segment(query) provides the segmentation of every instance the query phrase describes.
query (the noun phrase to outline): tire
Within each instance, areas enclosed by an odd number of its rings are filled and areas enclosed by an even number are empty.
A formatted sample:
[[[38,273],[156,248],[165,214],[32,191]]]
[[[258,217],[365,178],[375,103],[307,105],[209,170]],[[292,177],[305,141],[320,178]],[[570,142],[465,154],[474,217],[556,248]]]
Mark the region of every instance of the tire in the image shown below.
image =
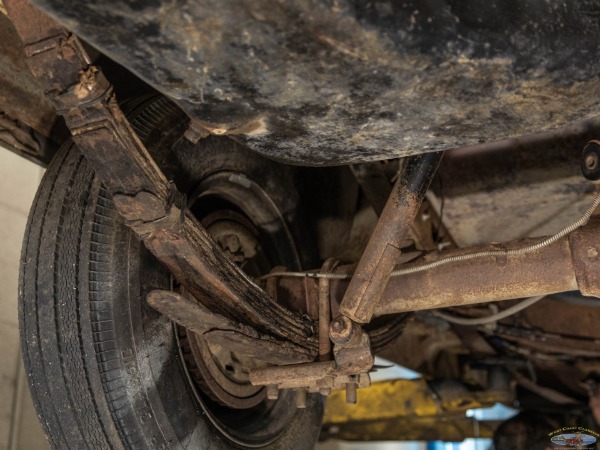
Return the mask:
[[[19,315],[22,351],[33,401],[53,449],[227,449],[231,448],[306,449],[313,448],[319,432],[323,409],[320,396],[310,396],[307,408],[296,410],[290,395],[282,395],[276,402],[266,401],[251,410],[233,411],[214,404],[191,384],[173,324],[146,304],[145,297],[150,290],[172,288],[172,278],[141,245],[120,220],[106,191],[76,147],[66,143],[53,160],[42,182],[30,213],[23,246],[19,292]],[[130,121],[157,161],[183,192],[191,193],[208,176],[225,171],[239,173],[261,186],[283,212],[287,235],[293,237],[301,250],[285,264],[308,261],[312,253],[299,219],[299,196],[292,186],[291,170],[254,155],[228,139],[209,138],[193,145],[181,138],[187,124],[185,116],[167,100],[155,97],[129,107]],[[282,232],[266,228],[260,232],[276,235]]]

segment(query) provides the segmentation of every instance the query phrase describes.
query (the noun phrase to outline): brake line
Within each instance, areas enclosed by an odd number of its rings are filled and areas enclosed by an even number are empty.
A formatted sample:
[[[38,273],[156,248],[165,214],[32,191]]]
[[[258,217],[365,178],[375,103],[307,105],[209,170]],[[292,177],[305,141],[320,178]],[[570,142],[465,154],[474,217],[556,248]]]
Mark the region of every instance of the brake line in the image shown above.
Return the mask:
[[[482,317],[460,317],[439,311],[433,311],[432,314],[437,317],[445,320],[454,324],[471,326],[478,325],[483,325],[495,322],[515,314],[531,306],[547,296],[543,295],[528,298],[508,308],[491,315]]]
[[[598,193],[590,205],[579,219],[561,230],[557,233],[535,244],[519,248],[511,249],[502,249],[481,251],[473,253],[446,257],[435,261],[393,271],[391,275],[393,277],[411,274],[428,270],[451,263],[465,261],[483,257],[496,256],[511,256],[520,255],[536,251],[548,246],[579,228],[587,223],[595,210],[600,204],[600,193]],[[352,278],[352,274],[339,274],[316,272],[274,272],[258,278],[263,279],[278,277],[323,278],[342,280]]]

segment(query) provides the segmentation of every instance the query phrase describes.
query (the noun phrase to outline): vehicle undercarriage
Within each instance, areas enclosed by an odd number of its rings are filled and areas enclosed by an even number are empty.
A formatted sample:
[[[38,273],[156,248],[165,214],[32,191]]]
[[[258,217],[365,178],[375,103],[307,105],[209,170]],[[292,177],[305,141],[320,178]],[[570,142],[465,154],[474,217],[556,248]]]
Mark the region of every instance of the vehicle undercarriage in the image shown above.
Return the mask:
[[[600,120],[596,112],[598,100],[599,3],[585,2],[567,7],[555,2],[424,3],[316,1],[202,2],[80,2],[3,0],[1,22],[0,144],[49,168],[33,207],[24,244],[20,284],[22,337],[33,397],[54,448],[257,448],[312,448],[319,434],[324,399],[329,397],[322,436],[357,440],[428,439],[435,427],[438,439],[459,440],[472,435],[464,410],[498,403],[555,412],[566,422],[590,420],[587,402],[600,375],[599,318],[599,239]],[[370,383],[377,356],[419,372],[425,380]]]

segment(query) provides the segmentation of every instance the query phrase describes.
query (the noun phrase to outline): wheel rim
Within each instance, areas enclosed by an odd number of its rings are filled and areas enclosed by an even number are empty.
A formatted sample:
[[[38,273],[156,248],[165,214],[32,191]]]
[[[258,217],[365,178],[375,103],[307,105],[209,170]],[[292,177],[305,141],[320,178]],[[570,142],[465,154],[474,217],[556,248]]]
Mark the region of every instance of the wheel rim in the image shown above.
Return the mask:
[[[274,441],[282,434],[297,412],[293,406],[293,395],[284,392],[277,401],[266,400],[266,389],[250,385],[247,375],[252,368],[264,366],[264,362],[258,362],[219,348],[210,348],[202,338],[178,326],[176,332],[182,364],[194,396],[213,424],[233,442],[250,447],[260,447]],[[274,265],[284,264],[293,267],[300,267],[298,253],[281,211],[277,209],[276,204],[260,186],[241,174],[227,171],[214,173],[204,178],[190,197],[188,204],[190,209],[234,262],[238,263],[248,275],[255,276],[266,272]],[[232,360],[236,365],[232,367]]]

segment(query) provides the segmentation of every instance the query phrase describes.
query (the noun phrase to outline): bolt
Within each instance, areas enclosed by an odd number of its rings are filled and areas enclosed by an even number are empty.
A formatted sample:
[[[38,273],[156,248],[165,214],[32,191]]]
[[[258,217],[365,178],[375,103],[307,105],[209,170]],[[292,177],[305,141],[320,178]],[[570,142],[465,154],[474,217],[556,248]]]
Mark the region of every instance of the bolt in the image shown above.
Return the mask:
[[[505,255],[498,255],[500,256],[496,256],[496,264],[500,266],[504,266],[507,265],[507,256]]]
[[[354,327],[352,321],[348,318],[344,316],[339,316],[331,322],[330,329],[330,337],[333,342],[337,344],[341,344],[349,342],[352,337],[354,333]]]
[[[234,234],[228,234],[222,238],[223,242],[223,247],[227,250],[234,254],[238,252],[240,249],[241,245],[238,237]]]
[[[344,322],[343,324],[342,318],[337,318],[332,322],[331,326],[331,330],[337,333],[341,332],[344,328]]]
[[[279,393],[278,385],[268,385],[267,388],[267,399],[272,400],[276,400],[278,399]]]
[[[600,181],[600,141],[591,141],[584,147],[581,162],[581,167],[583,174],[588,180],[593,181]]]
[[[296,392],[296,407],[302,409],[306,408],[307,400],[307,390],[303,388],[298,388],[300,389],[296,389],[295,394]]]
[[[599,160],[598,155],[594,153],[591,153],[585,156],[585,164],[587,169],[592,170],[593,170],[598,166]]]
[[[354,375],[350,376],[350,380],[346,385],[346,403],[349,404],[356,404],[357,402],[357,394],[358,384],[356,381],[356,376]]]
[[[322,396],[327,397],[331,392],[331,388],[321,388],[320,391],[319,391]]]

